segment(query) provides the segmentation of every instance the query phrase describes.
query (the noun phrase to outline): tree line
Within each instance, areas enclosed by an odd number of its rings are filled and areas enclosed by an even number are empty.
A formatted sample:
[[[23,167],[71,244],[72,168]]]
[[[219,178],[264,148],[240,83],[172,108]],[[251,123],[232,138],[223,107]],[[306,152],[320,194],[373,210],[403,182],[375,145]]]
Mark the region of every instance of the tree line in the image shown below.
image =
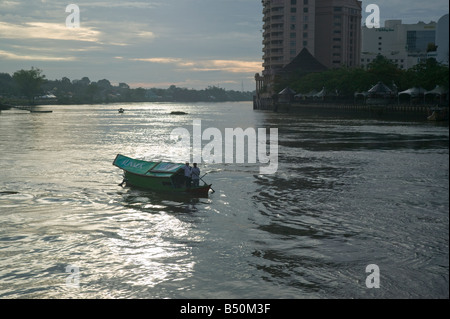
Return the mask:
[[[0,73],[0,100],[33,103],[47,99],[59,104],[82,104],[101,103],[124,102],[138,102],[155,101],[170,102],[174,101],[181,102],[215,101],[219,102],[224,101],[251,101],[253,96],[253,92],[244,92],[232,90],[227,90],[213,85],[201,90],[182,88],[171,85],[168,89],[157,88],[145,89],[141,87],[137,88],[131,88],[127,83],[120,83],[114,86],[109,80],[103,79],[95,82],[84,76],[82,79],[72,80],[66,77],[59,80],[47,80],[42,70],[33,67],[29,70],[20,70],[11,75],[7,73]]]
[[[352,98],[355,92],[361,92],[369,90],[372,86],[381,81],[392,89],[396,88],[399,92],[414,87],[421,87],[427,90],[431,90],[438,85],[449,88],[449,66],[438,63],[435,59],[431,58],[425,60],[406,70],[398,68],[396,64],[379,54],[368,66],[367,69],[359,68],[351,68],[343,67],[316,73],[310,73],[303,76],[299,76],[295,73],[283,78],[278,78],[276,82],[276,92],[280,92],[283,89],[288,86],[298,93],[306,94],[314,90],[319,91],[324,87],[328,90],[334,92],[338,92],[341,97]]]

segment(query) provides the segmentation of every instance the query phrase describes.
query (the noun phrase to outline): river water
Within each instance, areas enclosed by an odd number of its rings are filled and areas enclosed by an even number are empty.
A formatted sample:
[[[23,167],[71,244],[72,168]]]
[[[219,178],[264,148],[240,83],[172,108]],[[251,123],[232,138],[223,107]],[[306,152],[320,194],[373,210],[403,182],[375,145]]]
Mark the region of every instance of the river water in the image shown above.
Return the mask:
[[[380,298],[449,298],[449,125],[422,121],[395,121],[380,117],[353,118],[348,115],[342,116],[278,114],[253,110],[250,102],[232,103],[151,103],[63,106],[44,106],[54,113],[30,113],[19,110],[1,111],[0,119],[0,298],[281,298],[285,299]],[[172,160],[180,154],[170,135],[173,129],[183,127],[192,130],[194,120],[201,120],[202,129],[216,128],[223,132],[225,128],[278,128],[278,168],[275,174],[259,174],[262,163],[200,163],[200,168],[215,191],[206,198],[190,198],[165,195],[119,186],[123,173],[111,164],[118,153],[142,159]],[[170,111],[185,111],[187,115],[170,115]],[[377,269],[365,271],[368,265],[376,265]],[[122,115],[117,112],[120,106],[126,110]],[[379,277],[379,289],[373,286]]]

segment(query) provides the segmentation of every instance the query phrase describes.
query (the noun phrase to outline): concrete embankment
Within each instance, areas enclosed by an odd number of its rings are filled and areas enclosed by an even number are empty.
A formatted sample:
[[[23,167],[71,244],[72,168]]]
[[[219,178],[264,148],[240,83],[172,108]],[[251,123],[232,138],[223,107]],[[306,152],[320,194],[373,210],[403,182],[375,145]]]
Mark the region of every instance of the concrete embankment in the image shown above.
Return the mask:
[[[419,119],[426,120],[436,106],[434,105],[395,105],[397,104],[385,105],[350,104],[316,103],[273,103],[272,105],[266,104],[264,108],[254,108],[256,109],[271,110],[280,113],[295,113],[306,114],[329,115],[339,115],[359,117],[385,117],[399,119]]]

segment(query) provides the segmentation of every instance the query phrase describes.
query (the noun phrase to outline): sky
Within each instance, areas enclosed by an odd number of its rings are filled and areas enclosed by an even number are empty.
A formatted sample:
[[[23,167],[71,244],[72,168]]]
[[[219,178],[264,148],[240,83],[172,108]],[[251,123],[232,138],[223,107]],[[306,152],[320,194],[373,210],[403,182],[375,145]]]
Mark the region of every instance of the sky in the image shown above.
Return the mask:
[[[192,89],[202,89],[212,85],[227,89],[251,91],[255,89],[254,74],[262,72],[262,0],[134,0],[130,1],[104,0],[79,1],[75,0],[0,0],[0,73],[12,73],[21,69],[40,68],[47,79],[54,80],[66,77],[72,80],[87,77],[92,81],[107,79],[113,84],[126,83],[132,87],[157,88],[166,88],[172,85]],[[390,19],[402,19],[403,23],[411,23],[436,21],[449,10],[448,0],[372,0],[363,2],[362,22],[368,15],[364,9],[370,4],[379,5],[381,24]],[[76,4],[79,8],[80,24],[78,28],[67,28],[66,19],[73,11],[65,12],[68,4]]]

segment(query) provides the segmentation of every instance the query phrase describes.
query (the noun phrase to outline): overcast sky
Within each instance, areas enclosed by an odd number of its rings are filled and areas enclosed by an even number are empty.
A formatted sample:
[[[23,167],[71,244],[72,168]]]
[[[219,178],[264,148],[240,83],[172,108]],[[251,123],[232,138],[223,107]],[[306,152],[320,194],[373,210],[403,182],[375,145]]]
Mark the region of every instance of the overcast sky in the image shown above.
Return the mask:
[[[242,86],[247,90],[254,90],[254,74],[262,71],[262,5],[260,0],[140,0],[126,1],[110,0],[68,1],[52,0],[0,0],[0,72],[12,73],[21,69],[29,69],[33,66],[41,69],[48,79],[60,79],[65,76],[72,80],[86,76],[95,81],[106,78],[114,84],[124,82],[133,87],[157,87],[166,88],[173,84],[180,87],[200,89],[215,85],[228,89],[241,90]],[[363,22],[368,14],[364,10],[369,3],[379,5],[382,25],[386,19],[402,19],[404,23],[411,23],[436,21],[449,10],[448,0],[373,0],[363,2]],[[70,13],[65,12],[66,6],[73,3],[80,8],[80,28],[66,28],[66,19]]]

